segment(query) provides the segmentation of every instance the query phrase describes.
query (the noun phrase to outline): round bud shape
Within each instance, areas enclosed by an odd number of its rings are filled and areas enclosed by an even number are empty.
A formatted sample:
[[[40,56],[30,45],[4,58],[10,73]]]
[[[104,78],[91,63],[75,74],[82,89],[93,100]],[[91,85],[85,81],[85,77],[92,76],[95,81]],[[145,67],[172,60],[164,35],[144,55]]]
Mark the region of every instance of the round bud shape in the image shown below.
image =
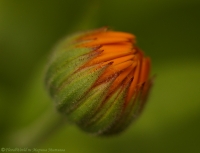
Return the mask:
[[[67,116],[70,121],[76,124],[83,130],[96,135],[110,135],[119,133],[128,127],[132,121],[136,119],[140,113],[146,101],[151,85],[151,80],[149,79],[150,67],[151,63],[149,57],[145,57],[143,53],[135,44],[135,36],[129,33],[112,31],[105,28],[101,28],[93,31],[78,33],[66,38],[57,45],[50,59],[47,70],[45,82],[49,93],[59,111]]]

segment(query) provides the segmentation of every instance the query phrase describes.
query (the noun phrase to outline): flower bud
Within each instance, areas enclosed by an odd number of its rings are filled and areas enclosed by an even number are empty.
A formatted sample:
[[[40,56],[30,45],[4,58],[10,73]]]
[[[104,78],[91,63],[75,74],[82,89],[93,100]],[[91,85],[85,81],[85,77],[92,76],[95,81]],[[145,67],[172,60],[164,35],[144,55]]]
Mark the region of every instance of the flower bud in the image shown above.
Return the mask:
[[[143,52],[135,45],[135,36],[128,33],[111,31],[106,28],[102,28],[97,30],[76,34],[66,38],[59,44],[57,46],[50,59],[46,75],[46,85],[51,97],[56,104],[57,109],[68,117],[70,121],[76,124],[83,130],[93,134],[102,135],[109,135],[118,133],[124,130],[133,120],[137,118],[141,111],[146,100],[151,84],[151,80],[149,80],[150,66],[150,58],[144,56]]]

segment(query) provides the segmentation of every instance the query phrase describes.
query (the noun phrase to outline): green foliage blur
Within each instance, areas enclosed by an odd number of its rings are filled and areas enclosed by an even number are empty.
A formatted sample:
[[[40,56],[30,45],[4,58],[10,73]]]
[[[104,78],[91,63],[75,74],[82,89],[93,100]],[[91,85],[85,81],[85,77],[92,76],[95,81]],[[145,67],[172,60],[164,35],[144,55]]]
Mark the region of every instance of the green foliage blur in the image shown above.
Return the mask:
[[[12,147],[11,142],[13,133],[29,125],[43,114],[49,108],[54,107],[53,103],[49,98],[45,90],[43,79],[46,63],[54,45],[63,37],[77,31],[93,29],[104,26],[108,26],[114,30],[130,32],[136,35],[138,44],[152,60],[152,75],[155,75],[154,85],[147,104],[142,115],[128,130],[121,134],[113,137],[103,138],[95,137],[82,132],[76,126],[67,124],[56,132],[37,147],[43,149],[47,148],[64,149],[68,153],[119,153],[123,152],[128,153],[189,153],[200,153],[200,38],[200,0],[124,0],[70,0],[0,0],[0,148]]]

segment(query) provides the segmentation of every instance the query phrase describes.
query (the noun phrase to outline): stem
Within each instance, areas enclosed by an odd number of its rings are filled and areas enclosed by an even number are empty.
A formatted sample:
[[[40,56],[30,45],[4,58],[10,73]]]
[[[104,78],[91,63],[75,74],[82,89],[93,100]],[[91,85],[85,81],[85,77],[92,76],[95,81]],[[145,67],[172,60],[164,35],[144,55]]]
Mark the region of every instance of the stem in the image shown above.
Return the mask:
[[[46,112],[37,120],[29,126],[25,128],[14,134],[15,135],[11,138],[13,141],[14,146],[19,147],[35,147],[37,146],[46,140],[60,128],[64,125],[64,117],[56,112],[52,107],[47,109],[47,112]]]

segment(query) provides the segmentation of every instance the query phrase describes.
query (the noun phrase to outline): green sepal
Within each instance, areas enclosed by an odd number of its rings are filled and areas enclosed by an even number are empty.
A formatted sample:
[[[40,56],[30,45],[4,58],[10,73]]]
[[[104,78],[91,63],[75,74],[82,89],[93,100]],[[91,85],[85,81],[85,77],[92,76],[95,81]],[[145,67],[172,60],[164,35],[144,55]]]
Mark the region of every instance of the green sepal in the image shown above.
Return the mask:
[[[118,90],[109,97],[108,98],[103,105],[99,110],[97,114],[91,119],[90,123],[84,126],[83,129],[88,132],[92,133],[96,135],[103,135],[105,131],[111,130],[110,128],[117,120],[123,109],[123,106],[125,101],[125,97],[127,90],[124,86],[121,86]]]
[[[98,64],[93,66],[85,68],[70,76],[67,80],[63,82],[62,86],[56,91],[54,99],[57,104],[58,109],[62,112],[67,113],[76,105],[79,104],[80,100],[88,91],[96,81],[98,78],[104,71],[107,67],[109,65],[100,66],[102,65]]]
[[[74,122],[82,126],[88,122],[99,110],[101,106],[104,99],[106,98],[108,89],[112,83],[114,79],[110,79],[110,80],[101,84],[96,87],[95,87],[89,91],[88,92],[80,101],[80,104],[76,106],[70,114],[68,114],[68,118]]]
[[[122,132],[125,129],[136,119],[137,119],[138,116],[140,112],[141,105],[141,101],[139,93],[139,91],[137,91],[130,101],[125,105],[127,106],[124,106],[123,110],[119,117],[117,122],[114,124],[113,124],[111,128],[112,130],[108,132],[106,132],[106,135],[111,135]]]
[[[55,61],[61,56],[63,56],[63,52],[64,54],[65,52],[70,50],[77,45],[77,39],[79,39],[82,35],[86,34],[82,32],[80,33],[78,33],[65,37],[56,44],[55,48],[53,48],[53,51],[51,55],[50,60],[51,63]],[[73,56],[73,53],[72,54]]]
[[[68,77],[74,73],[76,71],[89,60],[93,58],[98,55],[96,52],[91,52],[91,49],[85,48],[81,49],[75,49],[82,52],[81,53],[81,54],[89,52],[88,54],[85,54],[74,59],[68,60],[66,56],[66,60],[64,64],[63,63],[59,63],[61,64],[60,67],[54,68],[54,71],[49,72],[52,74],[47,74],[50,76],[47,81],[47,86],[49,86],[50,94],[50,95],[54,95],[56,91],[57,91],[59,87],[64,81],[68,79]],[[52,65],[52,67],[56,67],[56,65]]]
[[[68,37],[64,39],[59,43],[58,44],[51,56],[48,64],[47,67],[45,78],[45,83],[50,93],[50,95],[54,95],[54,93],[57,89],[61,82],[65,79],[71,74],[83,65],[89,60],[90,60],[98,55],[98,52],[94,51],[97,49],[95,47],[91,48],[85,47],[78,47],[77,45],[82,42],[77,40],[79,38],[85,34],[86,33],[78,33],[76,34]]]

